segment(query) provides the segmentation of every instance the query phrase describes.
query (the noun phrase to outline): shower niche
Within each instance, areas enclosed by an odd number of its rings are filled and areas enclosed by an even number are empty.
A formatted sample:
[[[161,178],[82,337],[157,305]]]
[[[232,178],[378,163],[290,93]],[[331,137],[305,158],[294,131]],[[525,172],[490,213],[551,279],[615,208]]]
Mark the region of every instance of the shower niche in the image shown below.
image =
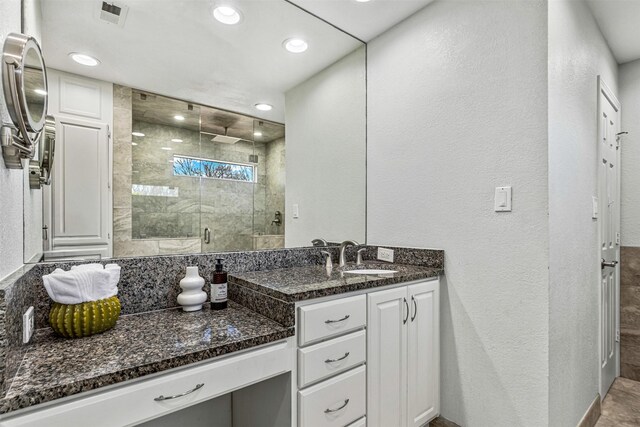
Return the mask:
[[[114,228],[114,256],[145,255],[267,249],[284,247],[285,149],[285,125],[236,113],[124,87],[116,87],[115,92],[123,95],[114,97],[115,107],[131,113],[114,116],[114,126],[130,126],[131,140],[130,147],[114,147],[114,177],[120,171],[131,174],[131,183],[114,179],[114,185],[129,185],[131,194],[131,228],[123,231],[131,235],[117,235],[118,229]]]

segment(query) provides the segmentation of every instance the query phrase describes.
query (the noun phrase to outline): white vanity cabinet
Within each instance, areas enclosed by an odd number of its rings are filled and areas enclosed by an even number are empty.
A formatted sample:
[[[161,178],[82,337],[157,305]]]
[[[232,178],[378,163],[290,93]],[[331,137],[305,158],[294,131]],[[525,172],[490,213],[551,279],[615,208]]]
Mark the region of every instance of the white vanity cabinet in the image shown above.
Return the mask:
[[[298,390],[296,394],[298,427],[344,427],[353,423],[361,423],[366,411],[366,315],[367,307],[366,294],[352,296],[338,296],[328,301],[309,304],[298,307],[297,314],[298,351],[297,362]]]
[[[368,293],[367,346],[367,426],[372,427],[411,427],[424,425],[439,414],[439,281],[435,279],[400,287],[376,292]]]
[[[389,286],[380,290],[371,289],[325,298],[319,302],[309,301],[300,304],[297,309],[297,427],[361,426],[376,427],[405,427],[424,426],[439,414],[439,278],[435,278],[416,282]]]
[[[217,358],[88,392],[0,417],[0,427],[55,427],[86,426],[99,427],[132,426],[151,421],[148,425],[168,425],[160,418],[238,391],[234,398],[225,400],[240,412],[232,424],[220,421],[229,417],[225,414],[218,414],[221,405],[211,405],[216,411],[209,410],[211,419],[216,419],[215,427],[250,427],[262,424],[282,426],[290,424],[290,376],[294,363],[293,358],[295,343],[293,338],[223,356]],[[212,425],[210,418],[206,424],[189,422],[192,417],[182,415],[183,425]],[[225,412],[233,411],[230,406]],[[287,375],[281,379],[275,377]]]

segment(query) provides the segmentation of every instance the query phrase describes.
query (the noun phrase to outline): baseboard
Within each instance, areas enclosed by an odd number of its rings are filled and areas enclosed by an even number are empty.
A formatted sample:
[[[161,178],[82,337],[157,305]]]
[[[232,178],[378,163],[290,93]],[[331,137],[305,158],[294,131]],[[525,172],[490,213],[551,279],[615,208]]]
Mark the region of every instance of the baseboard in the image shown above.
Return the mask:
[[[431,421],[428,425],[430,427],[460,427],[459,425],[440,416]]]
[[[601,412],[601,398],[598,393],[595,398],[578,424],[577,427],[594,427],[599,419]]]

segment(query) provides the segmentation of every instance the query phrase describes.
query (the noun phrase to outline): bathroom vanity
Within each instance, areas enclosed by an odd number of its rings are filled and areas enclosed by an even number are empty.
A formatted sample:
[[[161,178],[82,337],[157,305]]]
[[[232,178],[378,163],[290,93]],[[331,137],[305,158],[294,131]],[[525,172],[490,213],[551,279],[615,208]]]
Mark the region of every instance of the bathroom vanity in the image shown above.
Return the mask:
[[[422,426],[439,414],[439,289],[442,267],[370,262],[329,270],[317,264],[229,273],[229,293],[231,300],[227,310],[186,313],[174,308],[122,316],[115,328],[102,334],[75,340],[59,339],[48,329],[39,329],[34,343],[29,346],[4,398],[0,400],[0,426],[60,426],[81,425],[104,426],[146,425],[161,426],[184,422],[190,425],[237,426]],[[357,270],[388,270],[380,274],[358,274]],[[203,419],[196,414],[210,414]]]

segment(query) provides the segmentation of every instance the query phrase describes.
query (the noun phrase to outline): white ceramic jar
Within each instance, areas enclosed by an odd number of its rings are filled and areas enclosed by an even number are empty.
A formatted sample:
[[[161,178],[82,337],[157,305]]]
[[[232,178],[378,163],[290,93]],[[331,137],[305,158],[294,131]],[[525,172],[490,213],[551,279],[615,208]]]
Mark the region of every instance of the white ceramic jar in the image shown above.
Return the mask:
[[[182,292],[178,295],[177,300],[178,304],[182,306],[183,311],[194,311],[201,310],[203,304],[207,299],[207,294],[202,289],[206,280],[199,275],[198,266],[190,266],[186,268],[186,275],[180,282],[180,287],[182,288]]]

